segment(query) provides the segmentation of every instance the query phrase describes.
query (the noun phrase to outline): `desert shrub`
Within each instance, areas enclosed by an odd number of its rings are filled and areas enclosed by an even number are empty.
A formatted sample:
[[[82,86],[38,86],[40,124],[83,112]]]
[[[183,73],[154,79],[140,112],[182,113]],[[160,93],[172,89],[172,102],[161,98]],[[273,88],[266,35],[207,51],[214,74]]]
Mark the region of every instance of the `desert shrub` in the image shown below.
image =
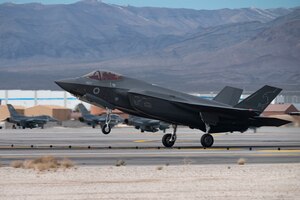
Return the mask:
[[[242,158],[241,158],[237,161],[238,165],[244,165],[246,163],[246,159]]]
[[[118,167],[121,166],[126,166],[126,162],[123,160],[117,160],[116,165],[114,165]]]
[[[32,169],[40,171],[51,170],[51,169],[55,170],[60,168],[64,168],[64,169],[68,168],[72,168],[74,165],[74,164],[71,160],[64,158],[63,160],[59,160],[56,158],[52,156],[43,156],[32,160],[18,161],[13,161],[11,164],[12,167],[17,168]]]

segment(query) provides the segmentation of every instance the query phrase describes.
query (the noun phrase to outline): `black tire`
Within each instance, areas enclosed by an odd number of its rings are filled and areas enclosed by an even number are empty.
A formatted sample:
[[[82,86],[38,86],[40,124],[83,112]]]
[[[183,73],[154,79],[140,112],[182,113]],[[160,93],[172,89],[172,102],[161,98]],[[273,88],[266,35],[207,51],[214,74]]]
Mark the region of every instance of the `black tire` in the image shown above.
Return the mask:
[[[170,140],[172,136],[172,134],[165,134],[162,139],[162,142],[165,147],[169,148],[173,146],[175,144],[176,138],[172,141],[170,141]]]
[[[103,135],[104,134],[109,134],[111,131],[111,127],[109,125],[105,124],[104,124],[102,128]]]
[[[211,147],[213,145],[214,141],[214,139],[212,135],[208,134],[204,134],[201,138],[201,143],[203,147]]]

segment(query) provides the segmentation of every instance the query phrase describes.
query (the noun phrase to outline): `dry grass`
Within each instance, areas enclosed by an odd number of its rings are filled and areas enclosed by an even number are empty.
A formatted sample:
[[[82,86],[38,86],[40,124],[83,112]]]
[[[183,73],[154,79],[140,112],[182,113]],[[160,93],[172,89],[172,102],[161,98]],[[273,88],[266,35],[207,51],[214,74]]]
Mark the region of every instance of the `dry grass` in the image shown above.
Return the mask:
[[[62,167],[67,169],[70,168],[74,167],[74,163],[70,160],[66,158],[65,158],[61,161],[61,165]]]
[[[44,157],[37,158],[33,160],[17,161],[13,161],[11,164],[11,166],[15,168],[32,169],[40,171],[51,170],[56,170],[60,168],[64,168],[64,169],[73,167],[74,165],[74,164],[71,160],[67,159],[59,160],[56,158],[52,156],[42,156]]]
[[[237,161],[238,165],[244,165],[246,163],[246,159],[242,158],[241,158]]]
[[[23,167],[23,162],[19,160],[15,161],[12,161],[10,165],[11,167],[15,168],[19,168]]]

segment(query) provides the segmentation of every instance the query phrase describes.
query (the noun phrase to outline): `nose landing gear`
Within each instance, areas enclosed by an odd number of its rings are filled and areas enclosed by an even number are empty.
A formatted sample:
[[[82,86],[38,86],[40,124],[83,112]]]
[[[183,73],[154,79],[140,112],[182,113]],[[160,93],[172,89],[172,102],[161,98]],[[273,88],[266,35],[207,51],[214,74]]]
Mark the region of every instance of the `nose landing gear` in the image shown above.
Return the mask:
[[[107,109],[106,119],[105,123],[102,128],[103,135],[104,134],[109,134],[111,131],[110,120],[111,122],[111,116],[112,110],[107,108],[106,111]]]
[[[175,144],[177,137],[176,133],[177,131],[177,125],[173,125],[173,133],[171,134],[165,134],[162,139],[162,142],[164,146],[169,148],[173,146]]]
[[[109,134],[111,132],[111,128],[109,124],[104,124],[102,128],[103,135],[104,134]]]

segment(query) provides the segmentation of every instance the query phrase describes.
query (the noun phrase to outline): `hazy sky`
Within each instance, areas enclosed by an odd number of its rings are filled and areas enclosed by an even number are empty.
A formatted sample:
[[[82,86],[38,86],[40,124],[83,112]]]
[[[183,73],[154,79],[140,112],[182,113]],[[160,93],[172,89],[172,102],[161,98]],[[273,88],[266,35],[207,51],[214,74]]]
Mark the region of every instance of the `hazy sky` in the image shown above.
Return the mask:
[[[300,6],[300,0],[104,0],[102,2],[115,4],[120,5],[128,5],[142,7],[140,6],[163,7],[182,8],[205,9],[233,8],[237,8],[252,7],[262,8],[293,7]],[[76,2],[79,0],[0,0],[0,3],[8,2],[21,3],[39,2],[45,4],[58,4],[63,3],[67,4]]]

